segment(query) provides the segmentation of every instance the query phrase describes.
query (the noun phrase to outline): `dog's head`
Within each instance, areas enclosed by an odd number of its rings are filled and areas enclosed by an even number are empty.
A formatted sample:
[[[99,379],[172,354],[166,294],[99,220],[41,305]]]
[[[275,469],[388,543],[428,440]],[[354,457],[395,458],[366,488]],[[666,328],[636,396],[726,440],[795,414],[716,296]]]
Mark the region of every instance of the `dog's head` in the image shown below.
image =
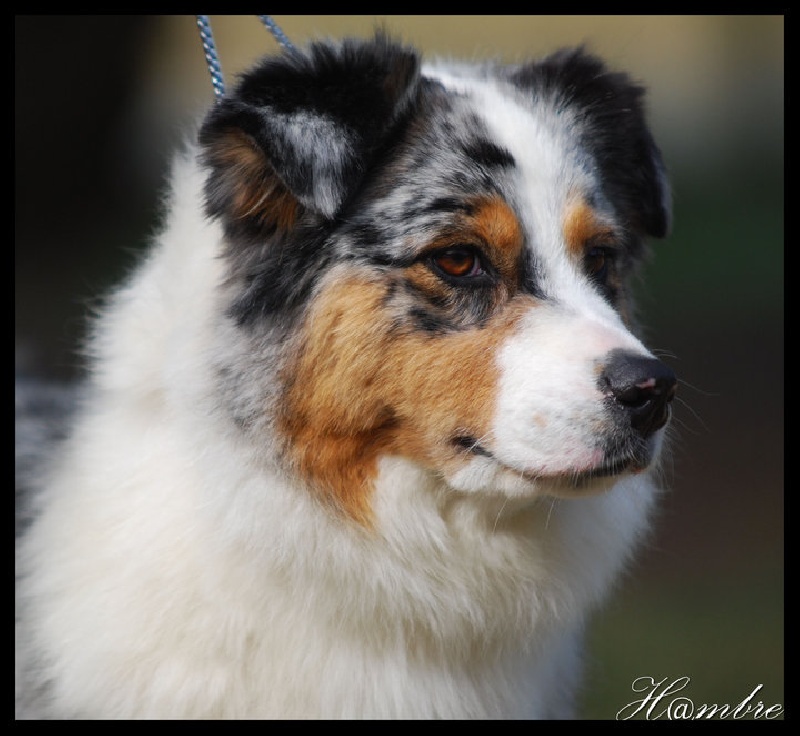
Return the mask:
[[[634,337],[627,284],[649,236],[664,237],[670,221],[669,193],[660,154],[645,123],[640,88],[580,50],[560,52],[542,61],[513,66],[444,64],[423,69],[416,54],[379,34],[372,41],[312,44],[306,52],[263,60],[208,116],[199,134],[207,177],[207,212],[223,224],[231,290],[230,318],[244,334],[282,336],[275,402],[251,403],[251,412],[267,411],[291,469],[357,518],[367,519],[381,457],[400,455],[441,476],[455,490],[523,495],[604,489],[619,475],[643,471],[657,455],[675,384],[675,376]]]

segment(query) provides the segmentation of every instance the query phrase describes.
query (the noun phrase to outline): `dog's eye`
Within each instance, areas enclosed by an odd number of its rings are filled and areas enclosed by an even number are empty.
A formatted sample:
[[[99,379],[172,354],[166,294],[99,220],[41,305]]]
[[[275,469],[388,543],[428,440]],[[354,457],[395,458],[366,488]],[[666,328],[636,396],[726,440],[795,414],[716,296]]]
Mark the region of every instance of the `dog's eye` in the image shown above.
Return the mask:
[[[600,247],[592,247],[586,253],[584,260],[585,268],[589,276],[594,280],[601,283],[604,282],[608,274],[608,269],[613,256],[613,252],[606,248]]]
[[[455,246],[435,252],[432,257],[432,261],[438,270],[448,276],[455,278],[468,278],[483,275],[485,271],[481,258],[477,250],[471,246]]]

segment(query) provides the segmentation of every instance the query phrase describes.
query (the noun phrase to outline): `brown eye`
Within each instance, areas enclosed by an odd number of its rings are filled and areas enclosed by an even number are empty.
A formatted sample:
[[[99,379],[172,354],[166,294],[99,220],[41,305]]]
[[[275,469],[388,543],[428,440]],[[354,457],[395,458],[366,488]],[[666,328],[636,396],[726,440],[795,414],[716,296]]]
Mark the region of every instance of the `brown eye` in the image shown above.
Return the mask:
[[[605,279],[611,255],[607,249],[600,247],[593,247],[587,251],[584,260],[586,270],[590,277],[601,281]]]
[[[436,267],[447,276],[457,278],[474,277],[485,273],[479,254],[474,248],[467,246],[457,246],[440,251],[433,255],[432,260]]]

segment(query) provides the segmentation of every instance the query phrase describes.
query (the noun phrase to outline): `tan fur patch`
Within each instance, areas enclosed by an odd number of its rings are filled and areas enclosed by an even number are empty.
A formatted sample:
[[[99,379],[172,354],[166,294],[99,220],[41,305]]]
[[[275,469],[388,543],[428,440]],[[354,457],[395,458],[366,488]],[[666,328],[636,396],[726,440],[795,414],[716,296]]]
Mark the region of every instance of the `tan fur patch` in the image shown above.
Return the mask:
[[[601,246],[606,245],[612,245],[616,239],[616,235],[612,227],[602,222],[598,215],[584,199],[576,198],[568,205],[564,221],[564,233],[567,250],[579,264],[585,256],[589,245]],[[624,281],[616,271],[612,270],[608,278],[610,284],[616,291],[615,305],[624,323],[635,331],[634,320],[629,295]]]
[[[469,224],[475,231],[488,248],[488,254],[495,266],[504,278],[515,281],[521,252],[524,243],[522,226],[508,204],[498,196],[479,202],[473,216],[469,218]]]
[[[223,180],[231,189],[231,214],[238,218],[253,217],[265,225],[273,225],[285,230],[292,227],[298,215],[299,204],[274,172],[261,150],[248,136],[240,131],[233,130],[215,141],[209,152],[212,163],[223,171]]]
[[[614,241],[614,231],[600,220],[596,211],[592,209],[584,199],[576,199],[567,206],[563,228],[566,246],[568,251],[577,261],[584,257],[585,249],[588,243],[601,244],[605,241]]]
[[[380,455],[402,455],[438,471],[458,468],[465,451],[452,443],[455,436],[468,435],[479,439],[489,431],[494,411],[498,375],[494,356],[524,310],[532,305],[531,297],[519,296],[508,302],[484,327],[437,335],[413,330],[395,329],[389,309],[385,306],[386,284],[365,273],[340,271],[315,299],[307,320],[296,360],[287,371],[287,393],[279,428],[288,441],[289,454],[299,472],[309,479],[322,495],[365,526],[371,524],[371,493]]]

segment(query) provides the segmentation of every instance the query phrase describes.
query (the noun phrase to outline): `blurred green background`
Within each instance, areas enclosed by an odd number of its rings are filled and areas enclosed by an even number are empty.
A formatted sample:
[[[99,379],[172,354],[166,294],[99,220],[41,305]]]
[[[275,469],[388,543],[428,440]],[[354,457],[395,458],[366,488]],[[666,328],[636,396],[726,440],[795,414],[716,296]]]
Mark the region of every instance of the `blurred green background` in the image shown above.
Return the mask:
[[[762,684],[753,702],[784,703],[783,486],[783,288],[784,18],[780,16],[274,16],[293,42],[319,36],[364,35],[380,24],[430,56],[497,57],[511,61],[582,43],[648,86],[650,119],[673,178],[675,227],[669,240],[656,244],[639,300],[650,344],[673,365],[682,380],[660,518],[645,550],[593,625],[583,715],[606,720],[639,696],[631,690],[635,678],[691,678],[681,694],[701,703],[736,704]],[[15,16],[15,324],[17,360],[55,377],[72,377],[80,370],[76,349],[82,335],[86,309],[129,269],[157,224],[165,166],[185,124],[212,101],[211,87],[193,16]],[[254,16],[210,16],[228,84],[261,53],[277,51],[277,45]]]

